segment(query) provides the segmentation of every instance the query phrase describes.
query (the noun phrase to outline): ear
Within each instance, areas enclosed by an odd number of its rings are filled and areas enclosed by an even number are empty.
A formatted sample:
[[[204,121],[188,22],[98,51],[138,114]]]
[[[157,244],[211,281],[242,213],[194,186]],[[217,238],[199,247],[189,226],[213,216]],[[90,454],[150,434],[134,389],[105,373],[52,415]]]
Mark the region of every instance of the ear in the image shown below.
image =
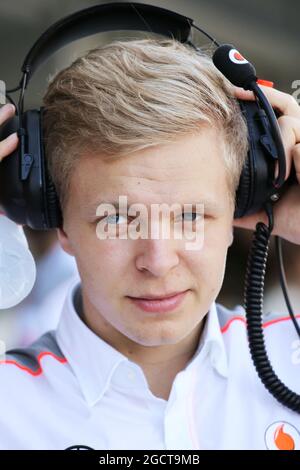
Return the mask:
[[[67,234],[63,229],[64,228],[57,228],[57,237],[60,244],[63,250],[67,253],[72,256],[74,256],[74,252],[71,245],[70,241]]]

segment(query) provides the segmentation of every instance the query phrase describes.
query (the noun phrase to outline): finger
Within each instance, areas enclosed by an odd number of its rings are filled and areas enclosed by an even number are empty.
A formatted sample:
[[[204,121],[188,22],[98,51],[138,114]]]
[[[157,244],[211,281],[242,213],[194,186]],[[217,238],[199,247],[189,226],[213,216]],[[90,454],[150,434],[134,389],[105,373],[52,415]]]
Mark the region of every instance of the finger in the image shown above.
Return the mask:
[[[281,133],[286,156],[286,171],[285,180],[287,179],[291,171],[292,157],[291,151],[293,146],[300,141],[300,107],[291,95],[286,94],[262,85],[258,85],[264,89],[264,93],[266,90],[266,95],[269,94],[267,97],[270,101],[271,105],[274,107],[275,100],[270,100],[270,94],[274,91],[277,96],[276,105],[281,112],[292,113],[288,115],[283,115],[278,118],[278,122]],[[243,88],[235,87],[235,96],[240,99],[253,100],[254,96],[253,92],[245,90]],[[278,175],[278,161],[275,164],[275,179]],[[293,101],[295,102],[298,109],[298,113],[293,113],[294,106]],[[285,105],[285,107],[279,104],[280,99]],[[292,101],[292,105],[288,104]]]
[[[252,102],[255,98],[255,96],[253,92],[249,90],[244,90],[243,88],[235,86],[233,86],[234,96],[239,99],[244,100],[252,100]]]
[[[297,180],[300,185],[300,143],[297,143],[292,149],[292,156],[295,168]]]
[[[288,115],[296,118],[300,118],[300,107],[295,98],[291,95],[283,92],[276,89],[272,88],[262,85],[258,85],[261,89],[270,103],[273,108],[277,110],[283,115]],[[254,100],[254,92],[237,87],[234,87],[234,95],[238,98],[244,100]]]
[[[16,132],[15,132],[2,141],[0,143],[0,161],[1,163],[2,159],[9,155],[16,149],[18,145],[19,139]]]
[[[11,154],[16,148],[18,144],[19,139],[17,135],[17,133],[13,133],[2,141],[0,143],[0,162],[5,157]],[[0,108],[0,126],[15,115],[15,107],[12,103],[8,103],[6,104]]]
[[[11,118],[14,116],[15,112],[15,107],[13,104],[9,103],[7,103],[0,108],[0,125],[2,124],[10,118]]]
[[[278,119],[278,123],[279,127],[285,152],[286,160],[286,169],[285,180],[287,179],[290,173],[293,160],[293,156],[292,152],[295,145],[300,142],[300,120],[293,117],[287,116],[280,116]],[[275,177],[279,176],[278,175],[278,162],[276,162],[275,173]]]
[[[279,110],[282,114],[297,118],[300,118],[300,107],[295,98],[291,95],[273,88],[267,87],[262,85],[258,85],[266,96],[273,108]]]

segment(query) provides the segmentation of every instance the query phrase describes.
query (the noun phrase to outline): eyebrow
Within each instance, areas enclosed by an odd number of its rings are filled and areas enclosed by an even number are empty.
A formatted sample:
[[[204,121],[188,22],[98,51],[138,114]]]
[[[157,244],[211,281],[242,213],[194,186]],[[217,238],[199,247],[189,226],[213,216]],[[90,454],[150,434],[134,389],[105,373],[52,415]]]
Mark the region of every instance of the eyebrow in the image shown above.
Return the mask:
[[[223,200],[219,202],[213,199],[207,198],[207,196],[204,198],[199,198],[197,202],[189,202],[179,203],[184,211],[184,204],[190,204],[191,208],[190,210],[196,210],[196,204],[204,204],[204,210],[216,211],[220,212],[220,211],[224,210],[224,205]],[[89,212],[96,216],[97,207],[101,204],[108,204],[115,208],[116,211],[119,211],[119,200],[109,200],[109,198],[105,199],[102,197],[100,202],[92,204],[89,208]],[[127,203],[127,209],[134,204],[144,204],[145,206],[149,206],[139,201],[134,202],[130,201],[128,196]],[[152,204],[166,204],[166,202],[164,201],[159,203],[149,203]],[[178,204],[178,202],[174,202],[171,204]]]

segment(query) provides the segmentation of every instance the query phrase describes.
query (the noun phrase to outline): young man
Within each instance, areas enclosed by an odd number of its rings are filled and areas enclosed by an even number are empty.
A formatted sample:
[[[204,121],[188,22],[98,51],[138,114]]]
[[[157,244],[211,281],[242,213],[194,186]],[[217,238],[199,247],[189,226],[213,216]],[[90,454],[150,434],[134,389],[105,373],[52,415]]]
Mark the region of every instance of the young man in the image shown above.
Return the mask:
[[[64,223],[57,232],[62,248],[76,259],[81,281],[73,286],[67,296],[57,331],[47,333],[28,349],[9,352],[0,367],[0,449],[60,449],[85,445],[95,449],[231,449],[300,448],[300,417],[277,402],[260,383],[249,354],[243,307],[239,306],[231,311],[215,302],[223,281],[227,251],[233,239],[233,224],[253,228],[257,220],[265,220],[263,213],[233,222],[234,197],[247,150],[247,130],[235,97],[253,99],[252,93],[234,88],[214,67],[210,58],[172,40],[146,39],[113,43],[90,51],[53,77],[44,98],[44,131],[47,162],[61,201]],[[292,322],[275,320],[265,327],[266,344],[277,373],[293,390],[300,392],[299,363],[292,359],[297,339]],[[300,173],[300,111],[296,101],[284,93],[263,87],[272,105],[283,113],[279,121],[286,150],[288,175],[293,161]],[[171,237],[128,237],[137,215],[118,206],[120,196],[127,196],[129,209],[134,203],[142,206],[140,224],[156,230],[161,224],[153,219],[151,210],[154,204],[181,205],[181,217],[171,219]],[[274,233],[300,244],[300,188],[296,185],[276,207]],[[199,250],[186,249],[187,237],[199,230],[205,233]],[[18,143],[6,141],[1,143],[1,157],[8,155]],[[98,237],[103,227],[115,233],[115,237]],[[1,123],[14,113],[6,107],[2,109]],[[174,236],[179,226],[187,229],[181,238]],[[105,215],[99,209],[103,203],[112,204]],[[154,300],[172,296],[168,301]]]

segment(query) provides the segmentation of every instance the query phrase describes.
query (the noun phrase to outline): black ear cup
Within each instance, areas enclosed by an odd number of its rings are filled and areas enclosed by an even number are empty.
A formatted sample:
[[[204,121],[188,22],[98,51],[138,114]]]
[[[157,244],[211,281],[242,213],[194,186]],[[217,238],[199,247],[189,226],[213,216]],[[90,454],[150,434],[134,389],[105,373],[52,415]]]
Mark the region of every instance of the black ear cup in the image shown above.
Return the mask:
[[[40,110],[28,110],[22,116],[23,128],[19,129],[19,117],[15,116],[4,124],[0,129],[0,140],[2,140],[13,132],[19,131],[19,144],[17,150],[10,155],[4,158],[0,165],[0,205],[7,216],[12,220],[21,225],[27,225],[33,229],[40,230],[47,230],[61,225],[61,213],[59,204],[55,189],[46,169],[46,163],[44,157],[44,150],[41,132]],[[23,138],[23,144],[20,142]]]
[[[273,141],[270,146],[269,136],[266,133],[266,126],[268,125],[264,111],[258,105],[256,101],[238,101],[243,115],[247,124],[249,150],[240,177],[239,185],[236,194],[236,201],[234,217],[238,218],[243,216],[252,214],[262,209],[263,206],[276,191],[273,184],[275,168],[275,163]]]
[[[20,161],[19,154],[20,144],[17,149],[11,154],[2,159],[0,166],[0,202],[1,208],[9,218],[19,224],[24,224],[27,218],[26,211],[27,211],[26,204],[23,193],[23,186],[20,180]],[[0,142],[13,133],[18,131],[19,125],[19,120],[17,116],[13,116],[13,117],[0,126]]]

